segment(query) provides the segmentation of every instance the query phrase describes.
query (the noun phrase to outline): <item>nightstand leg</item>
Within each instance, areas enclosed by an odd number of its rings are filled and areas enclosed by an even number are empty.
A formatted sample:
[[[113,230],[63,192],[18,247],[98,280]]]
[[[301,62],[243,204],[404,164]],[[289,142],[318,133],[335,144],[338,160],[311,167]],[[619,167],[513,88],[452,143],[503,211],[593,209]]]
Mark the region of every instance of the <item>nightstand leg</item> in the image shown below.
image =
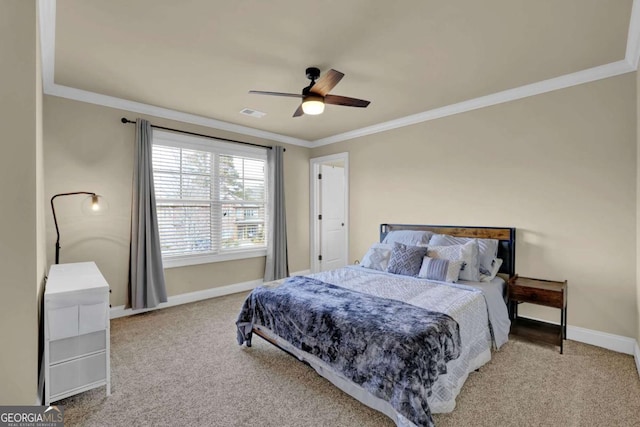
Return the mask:
[[[561,311],[561,327],[560,336],[561,340],[560,349],[560,354],[563,354],[563,347],[564,341],[566,338],[566,308],[562,308]]]

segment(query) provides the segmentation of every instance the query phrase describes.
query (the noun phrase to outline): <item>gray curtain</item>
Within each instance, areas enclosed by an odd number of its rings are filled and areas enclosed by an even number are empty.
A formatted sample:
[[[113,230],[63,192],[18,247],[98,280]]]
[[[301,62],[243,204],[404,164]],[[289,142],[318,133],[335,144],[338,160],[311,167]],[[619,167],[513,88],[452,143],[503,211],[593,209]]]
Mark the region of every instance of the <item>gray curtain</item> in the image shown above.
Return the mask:
[[[284,148],[280,146],[274,146],[271,150],[267,150],[267,154],[269,177],[269,212],[268,241],[264,281],[270,281],[277,280],[289,276],[287,245],[285,202],[284,187],[283,158]]]
[[[133,189],[131,220],[130,264],[129,275],[129,295],[128,306],[134,309],[151,308],[167,300],[164,275],[159,238],[152,166],[152,129],[150,124],[147,120],[138,119],[136,123],[136,134],[134,160]]]

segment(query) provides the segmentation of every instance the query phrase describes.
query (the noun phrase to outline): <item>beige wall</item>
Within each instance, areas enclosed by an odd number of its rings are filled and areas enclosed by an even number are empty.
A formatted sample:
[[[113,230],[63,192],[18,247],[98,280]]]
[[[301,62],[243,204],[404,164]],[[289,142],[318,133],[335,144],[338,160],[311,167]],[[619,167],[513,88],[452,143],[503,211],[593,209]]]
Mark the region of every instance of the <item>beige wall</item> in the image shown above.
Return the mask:
[[[0,147],[0,192],[2,199],[0,210],[0,267],[2,274],[0,288],[0,405],[14,404],[31,405],[36,401],[38,362],[38,301],[42,288],[45,265],[42,255],[41,226],[43,208],[42,191],[42,170],[41,93],[36,23],[36,2],[32,1],[4,1],[0,3],[0,68],[2,72],[0,83],[0,126],[3,130],[3,138]]]
[[[61,262],[95,261],[112,288],[111,305],[117,306],[126,304],[131,197],[135,125],[122,125],[120,118],[124,116],[132,120],[138,117],[148,118],[153,124],[195,132],[268,145],[272,142],[201,127],[46,95],[44,102],[44,143],[46,190],[47,198],[57,193],[76,191],[91,191],[104,196],[109,209],[99,216],[86,215],[81,209],[83,196],[56,198],[56,209],[61,235]],[[290,271],[309,269],[308,196],[308,170],[309,148],[286,145],[285,161],[287,217]],[[264,257],[166,269],[167,292],[169,296],[258,279],[264,276]],[[54,256],[55,233],[50,208],[47,212],[47,246],[49,262],[53,262]]]
[[[341,152],[349,152],[350,170],[350,260],[361,259],[368,246],[378,239],[378,225],[385,222],[517,227],[516,268],[519,275],[550,279],[567,279],[569,283],[568,324],[635,338],[638,328],[636,296],[636,126],[635,73],[620,76],[403,128],[313,149],[311,158]],[[521,314],[559,321],[558,310],[522,306]]]

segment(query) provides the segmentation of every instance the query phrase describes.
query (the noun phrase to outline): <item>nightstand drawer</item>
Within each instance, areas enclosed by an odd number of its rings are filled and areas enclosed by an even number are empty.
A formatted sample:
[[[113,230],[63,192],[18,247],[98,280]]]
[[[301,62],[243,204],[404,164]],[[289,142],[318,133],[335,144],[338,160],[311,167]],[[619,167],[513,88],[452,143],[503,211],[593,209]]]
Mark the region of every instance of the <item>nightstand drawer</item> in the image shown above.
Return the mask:
[[[525,286],[519,286],[509,285],[509,299],[521,302],[526,302],[558,308],[563,308],[563,293],[558,291],[537,288],[533,288]]]

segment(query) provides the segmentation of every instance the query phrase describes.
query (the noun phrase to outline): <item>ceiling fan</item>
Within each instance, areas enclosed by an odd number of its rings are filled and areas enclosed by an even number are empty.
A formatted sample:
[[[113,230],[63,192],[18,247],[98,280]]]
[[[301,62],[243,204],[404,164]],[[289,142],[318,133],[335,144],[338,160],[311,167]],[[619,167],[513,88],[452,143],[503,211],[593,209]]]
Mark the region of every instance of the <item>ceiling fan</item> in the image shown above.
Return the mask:
[[[311,82],[308,87],[303,88],[301,94],[249,90],[249,93],[276,96],[291,97],[302,98],[302,104],[294,111],[293,117],[298,117],[304,114],[313,115],[321,114],[324,110],[325,104],[329,104],[363,108],[367,107],[371,101],[329,94],[327,93],[336,86],[344,76],[344,74],[333,69],[330,70],[320,77],[320,70],[315,67],[310,67],[306,69],[306,76]]]

